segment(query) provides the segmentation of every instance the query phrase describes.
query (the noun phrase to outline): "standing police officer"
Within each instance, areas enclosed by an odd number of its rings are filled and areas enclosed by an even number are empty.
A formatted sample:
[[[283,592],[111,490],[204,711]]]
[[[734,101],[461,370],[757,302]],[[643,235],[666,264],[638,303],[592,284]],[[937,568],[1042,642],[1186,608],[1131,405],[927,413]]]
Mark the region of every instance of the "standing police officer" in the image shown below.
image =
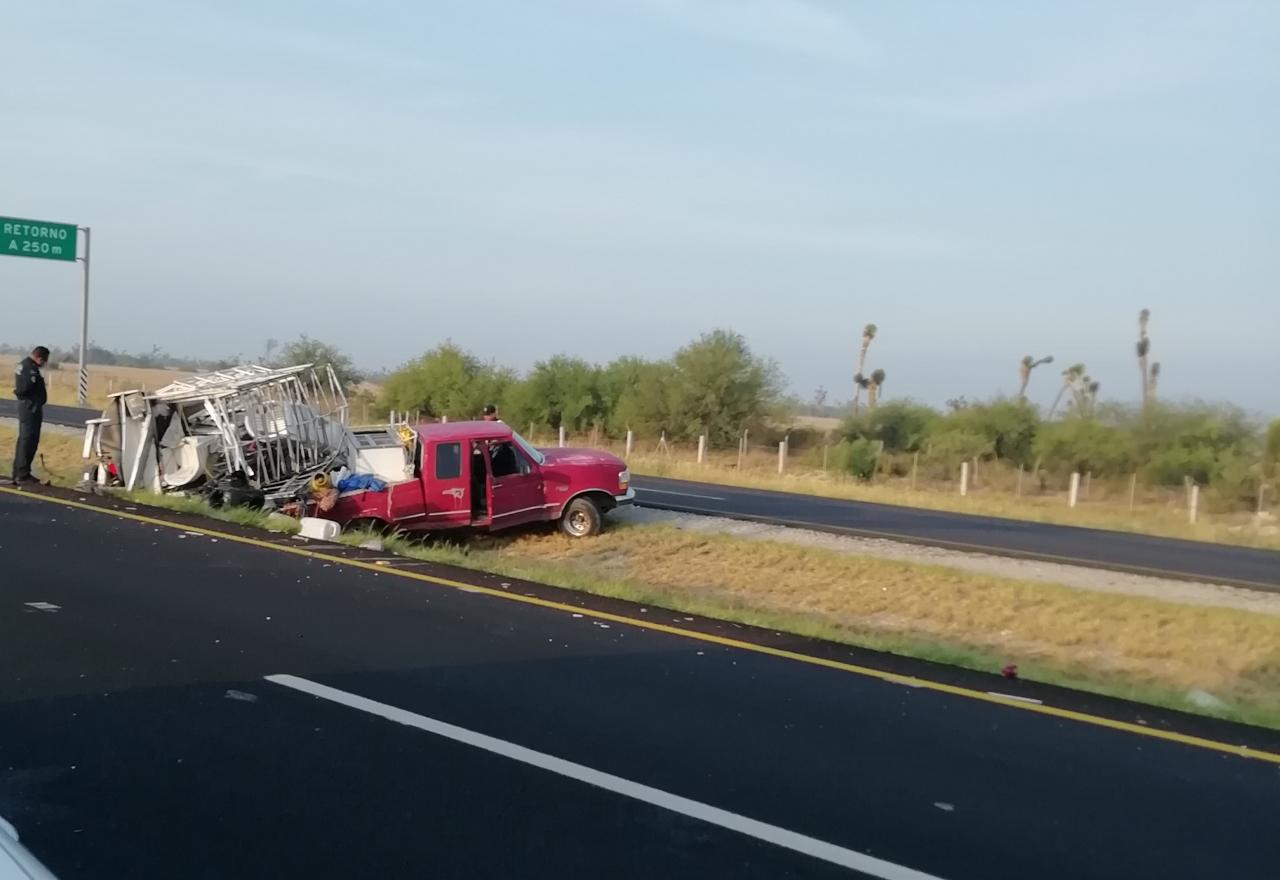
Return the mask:
[[[14,483],[36,482],[31,471],[39,443],[43,418],[43,409],[47,401],[47,391],[40,368],[46,364],[49,356],[49,348],[38,346],[21,362],[15,372],[14,394],[18,401],[19,432],[14,459],[12,477]]]

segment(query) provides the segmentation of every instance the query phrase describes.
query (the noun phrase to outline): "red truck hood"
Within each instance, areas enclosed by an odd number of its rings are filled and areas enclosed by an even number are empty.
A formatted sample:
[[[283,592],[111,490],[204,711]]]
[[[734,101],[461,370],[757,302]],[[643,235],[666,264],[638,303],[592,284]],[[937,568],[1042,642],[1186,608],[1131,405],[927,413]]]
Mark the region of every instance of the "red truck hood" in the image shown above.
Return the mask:
[[[607,452],[590,449],[558,448],[539,449],[544,456],[546,465],[558,466],[616,465],[620,469],[625,469],[626,465],[621,459]]]

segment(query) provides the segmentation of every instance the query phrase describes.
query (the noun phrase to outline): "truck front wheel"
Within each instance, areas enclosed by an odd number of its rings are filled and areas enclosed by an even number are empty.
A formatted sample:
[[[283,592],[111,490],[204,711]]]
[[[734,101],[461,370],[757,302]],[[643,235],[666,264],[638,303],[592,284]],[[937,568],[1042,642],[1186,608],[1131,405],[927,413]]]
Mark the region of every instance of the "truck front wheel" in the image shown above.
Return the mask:
[[[582,538],[596,535],[600,533],[603,523],[603,516],[599,506],[591,498],[579,497],[570,502],[565,509],[560,520],[561,531],[566,535],[572,538]]]

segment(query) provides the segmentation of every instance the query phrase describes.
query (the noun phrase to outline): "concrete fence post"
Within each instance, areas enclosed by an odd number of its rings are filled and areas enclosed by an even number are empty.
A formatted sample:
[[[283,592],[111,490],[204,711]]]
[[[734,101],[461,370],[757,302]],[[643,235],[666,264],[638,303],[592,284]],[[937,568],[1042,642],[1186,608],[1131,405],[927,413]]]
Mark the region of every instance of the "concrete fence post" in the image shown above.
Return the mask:
[[[782,475],[785,470],[787,451],[787,445],[785,440],[781,440],[778,445],[778,474]]]
[[[828,469],[829,452],[830,446],[829,444],[824,444],[823,451],[823,470],[825,473]]]
[[[959,492],[962,497],[967,496],[969,486],[970,468],[970,463],[964,460],[961,465]]]
[[[1189,522],[1194,525],[1197,521],[1199,497],[1199,484],[1193,483],[1191,487],[1189,506]]]
[[[698,440],[697,457],[697,463],[700,465],[704,464],[706,448],[706,434],[699,436]]]
[[[1080,474],[1077,472],[1072,472],[1070,479],[1070,483],[1068,504],[1070,508],[1075,508],[1077,505],[1080,487]]]
[[[1019,464],[1017,468],[1016,479],[1016,497],[1022,497],[1023,468],[1023,465]]]
[[[566,431],[563,424],[559,426],[558,439],[558,444],[560,448],[564,448],[566,445]]]
[[[913,461],[910,480],[910,487],[913,492],[916,489],[917,483],[917,476],[919,457],[919,453],[918,451],[913,454]]]
[[[625,450],[625,457],[629,459],[632,453],[634,438],[633,430],[628,429],[626,433]]]
[[[1135,508],[1136,498],[1137,474],[1136,472],[1131,475],[1129,491],[1129,512],[1133,513]]]

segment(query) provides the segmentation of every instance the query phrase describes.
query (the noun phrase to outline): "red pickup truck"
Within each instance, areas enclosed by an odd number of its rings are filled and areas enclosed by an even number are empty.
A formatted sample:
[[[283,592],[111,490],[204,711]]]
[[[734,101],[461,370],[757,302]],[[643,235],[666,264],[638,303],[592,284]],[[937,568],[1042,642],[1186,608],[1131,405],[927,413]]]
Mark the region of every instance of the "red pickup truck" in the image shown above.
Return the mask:
[[[581,449],[537,449],[502,422],[471,421],[465,422],[355,430],[351,471],[375,476],[386,485],[381,491],[359,490],[341,493],[331,510],[315,514],[349,527],[372,526],[419,532],[469,527],[493,531],[532,522],[558,521],[563,532],[570,537],[586,537],[600,532],[605,512],[635,500],[626,463],[607,452]]]

